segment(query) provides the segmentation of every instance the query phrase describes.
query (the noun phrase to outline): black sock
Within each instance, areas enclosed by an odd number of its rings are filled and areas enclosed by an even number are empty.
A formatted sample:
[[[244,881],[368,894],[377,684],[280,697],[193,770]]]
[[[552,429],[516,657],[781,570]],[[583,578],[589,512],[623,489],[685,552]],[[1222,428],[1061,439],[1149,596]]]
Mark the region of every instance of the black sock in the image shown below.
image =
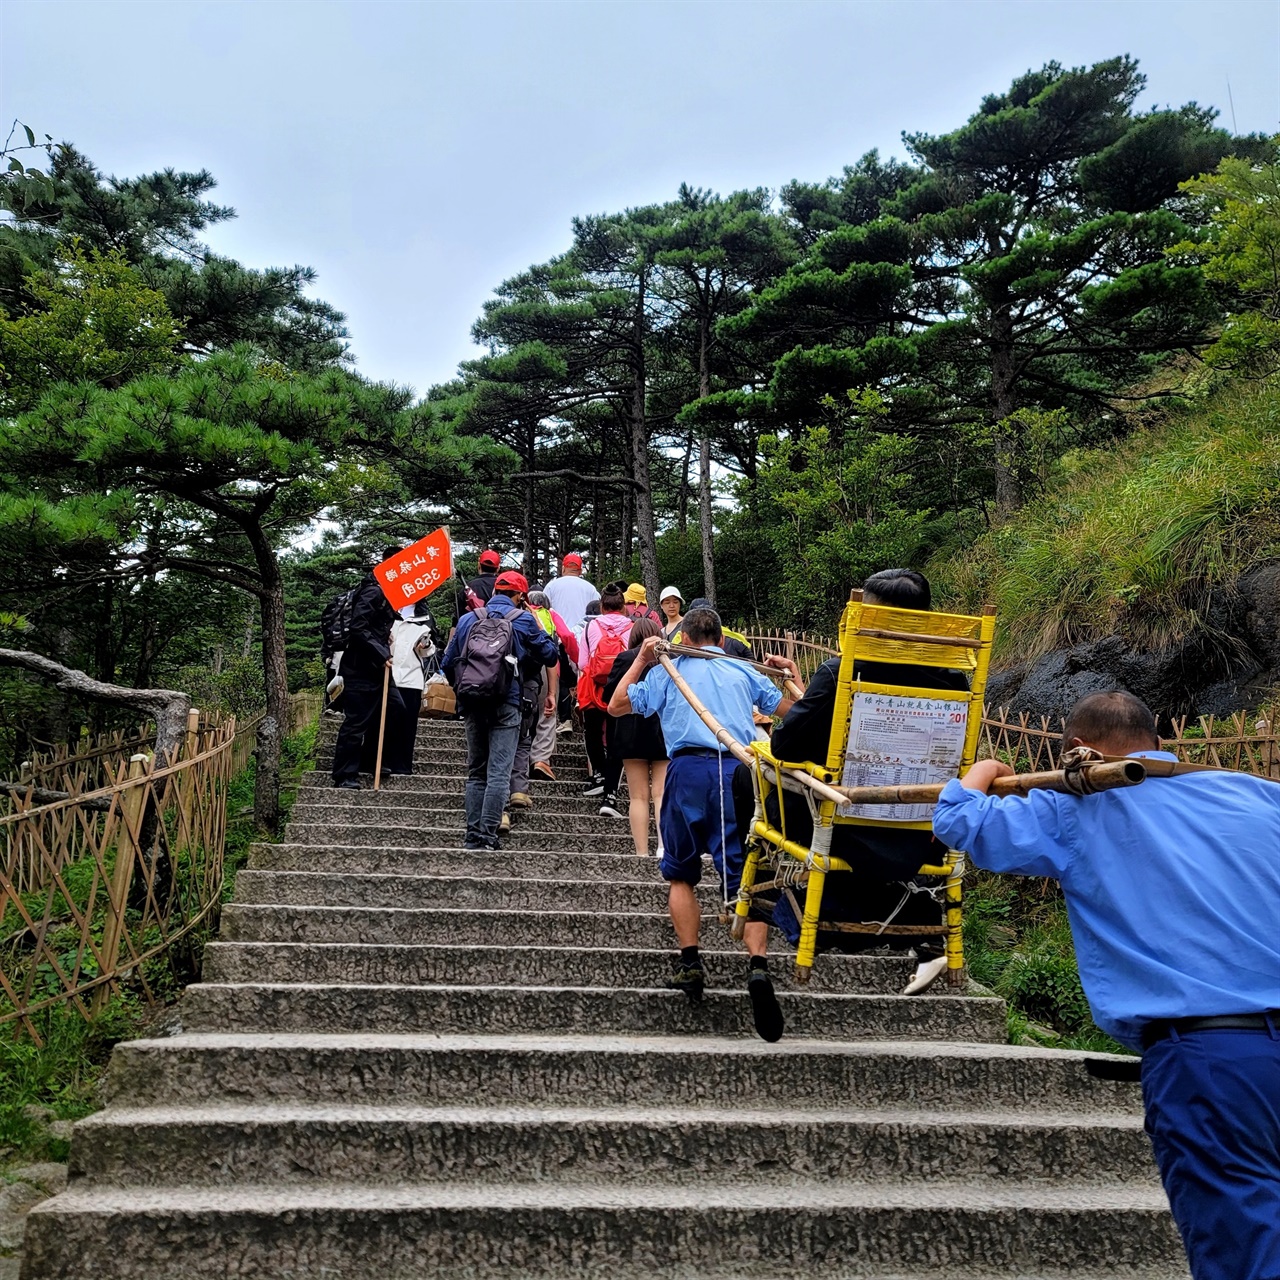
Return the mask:
[[[680,953],[681,963],[687,966],[696,966],[700,964],[699,946],[695,945],[682,948]]]
[[[768,971],[768,964],[767,957],[763,956],[750,956],[749,971]]]

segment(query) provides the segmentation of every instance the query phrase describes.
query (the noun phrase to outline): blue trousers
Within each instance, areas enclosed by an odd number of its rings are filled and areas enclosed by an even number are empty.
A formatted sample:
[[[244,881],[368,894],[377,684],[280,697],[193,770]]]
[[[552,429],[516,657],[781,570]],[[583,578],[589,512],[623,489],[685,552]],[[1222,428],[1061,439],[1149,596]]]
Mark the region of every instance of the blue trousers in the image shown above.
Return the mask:
[[[463,715],[467,749],[468,769],[464,800],[466,819],[465,844],[476,846],[481,845],[496,849],[501,818],[509,798],[511,773],[520,731],[521,712],[518,704],[505,703],[496,708],[464,708]]]
[[[738,831],[731,784],[738,761],[726,752],[722,758],[682,755],[672,758],[667,770],[659,827],[664,849],[659,871],[664,880],[697,886],[702,876],[702,854],[709,853],[727,897],[738,891],[745,860]]]
[[[1277,1018],[1270,1031],[1230,1030],[1196,1032],[1159,1041],[1143,1055],[1142,1076],[1147,1130],[1195,1280],[1280,1280],[1280,1022]]]

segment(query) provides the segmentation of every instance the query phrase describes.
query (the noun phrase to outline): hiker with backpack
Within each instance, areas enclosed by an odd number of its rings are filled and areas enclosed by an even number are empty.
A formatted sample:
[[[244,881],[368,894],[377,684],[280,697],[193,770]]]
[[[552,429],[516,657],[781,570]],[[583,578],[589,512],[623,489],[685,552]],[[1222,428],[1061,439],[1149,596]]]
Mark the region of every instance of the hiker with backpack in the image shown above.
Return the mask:
[[[455,626],[468,611],[473,611],[490,600],[494,593],[495,581],[499,571],[501,560],[500,553],[493,549],[483,549],[479,555],[479,575],[464,583],[459,572],[455,593]]]
[[[603,691],[610,677],[615,659],[628,648],[633,619],[625,613],[625,583],[614,582],[607,585],[601,597],[601,615],[586,622],[580,647],[580,674],[578,684],[578,703],[582,714],[585,742],[592,775],[581,793],[586,796],[601,796],[601,815],[623,818],[628,815],[620,809],[617,792],[622,770],[621,757],[609,757],[606,735],[607,714]]]
[[[416,717],[407,709],[394,682],[390,681],[391,633],[397,616],[371,570],[352,592],[349,606],[332,626],[335,650],[342,653],[339,671],[345,715],[335,743],[332,776],[335,787],[351,790],[360,789],[359,773],[374,771],[382,718],[382,699],[386,689],[386,722],[382,764],[384,774],[407,775],[412,771],[412,748]],[[378,561],[398,555],[400,547],[387,548]]]
[[[465,612],[445,651],[441,668],[455,691],[466,734],[468,770],[465,793],[466,831],[463,848],[496,850],[520,734],[522,692],[521,667],[552,667],[559,662],[559,648],[531,614],[518,605],[529,589],[525,576],[511,570],[498,574],[493,595],[483,610]]]

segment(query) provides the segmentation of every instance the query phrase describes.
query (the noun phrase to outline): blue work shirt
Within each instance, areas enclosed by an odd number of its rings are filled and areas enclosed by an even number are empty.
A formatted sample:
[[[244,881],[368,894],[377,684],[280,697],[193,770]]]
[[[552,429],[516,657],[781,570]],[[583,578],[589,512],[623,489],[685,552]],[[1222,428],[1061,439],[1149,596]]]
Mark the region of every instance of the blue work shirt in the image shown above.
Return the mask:
[[[504,617],[511,615],[514,638],[514,653],[522,676],[533,666],[553,667],[559,660],[559,650],[555,640],[546,633],[531,613],[518,607],[505,595],[495,594],[486,605],[488,612]],[[456,666],[461,656],[462,644],[468,632],[479,616],[479,611],[470,611],[462,617],[447,647],[441,663],[442,670],[452,686]],[[521,699],[521,678],[512,679],[506,699],[506,703],[518,705]]]
[[[991,797],[949,781],[932,818],[935,835],[989,871],[1057,878],[1061,882],[1072,928],[1081,980],[1097,1024],[1121,1043],[1139,1049],[1142,1025],[1151,1020],[1261,1012],[1280,1007],[1280,785],[1244,774],[1208,771],[1158,779],[1085,797],[1039,790],[1025,797]],[[1134,753],[1137,758],[1176,760],[1166,751]]]
[[[753,719],[753,707],[757,707],[765,714],[771,714],[782,700],[783,695],[768,678],[743,663],[679,657],[671,654],[680,674],[706,708],[739,742],[748,743],[758,736]],[[658,713],[668,754],[685,747],[701,747],[716,750],[721,746],[661,666],[655,666],[628,690],[633,710],[639,716]],[[712,652],[723,653],[723,648],[704,646]]]

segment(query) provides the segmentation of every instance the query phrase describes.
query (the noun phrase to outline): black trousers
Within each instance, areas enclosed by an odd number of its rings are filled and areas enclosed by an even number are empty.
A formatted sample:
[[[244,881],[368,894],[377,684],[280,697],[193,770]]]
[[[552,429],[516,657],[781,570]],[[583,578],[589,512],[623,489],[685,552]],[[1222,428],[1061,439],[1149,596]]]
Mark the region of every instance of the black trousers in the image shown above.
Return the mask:
[[[623,767],[621,759],[608,750],[607,728],[610,720],[607,712],[598,708],[582,708],[586,749],[592,773],[605,778],[605,793],[611,794],[617,791]]]
[[[372,773],[376,759],[383,684],[344,677],[343,701],[345,714],[334,748],[333,781],[338,782],[357,779],[360,772]],[[409,773],[412,769],[412,739],[404,730],[410,715],[393,683],[388,690],[386,733],[384,739],[383,768],[395,773]]]

